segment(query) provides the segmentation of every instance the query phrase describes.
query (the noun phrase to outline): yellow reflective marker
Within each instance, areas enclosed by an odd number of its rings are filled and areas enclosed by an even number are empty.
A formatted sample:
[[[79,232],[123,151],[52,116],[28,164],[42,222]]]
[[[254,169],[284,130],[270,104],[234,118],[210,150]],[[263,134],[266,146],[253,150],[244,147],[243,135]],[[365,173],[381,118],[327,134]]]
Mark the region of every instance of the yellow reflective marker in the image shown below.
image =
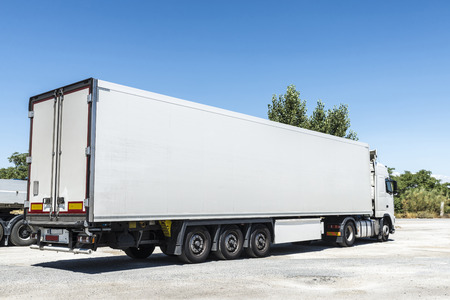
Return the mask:
[[[43,204],[41,203],[32,203],[31,206],[31,211],[42,211],[43,209]]]
[[[71,210],[83,210],[83,203],[81,202],[69,202],[68,204],[68,208],[69,212]]]

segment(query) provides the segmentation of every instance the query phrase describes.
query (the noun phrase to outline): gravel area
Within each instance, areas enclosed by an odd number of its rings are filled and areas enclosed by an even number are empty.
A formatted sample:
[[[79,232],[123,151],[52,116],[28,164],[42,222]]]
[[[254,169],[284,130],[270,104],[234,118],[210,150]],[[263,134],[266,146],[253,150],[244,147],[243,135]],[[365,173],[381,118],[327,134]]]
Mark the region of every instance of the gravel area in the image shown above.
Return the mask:
[[[316,242],[306,246],[287,244],[273,246],[271,256],[257,259],[244,258],[232,261],[219,261],[213,258],[202,264],[181,264],[176,257],[168,257],[157,250],[149,259],[138,261],[130,259],[121,251],[106,248],[89,255],[61,253],[33,250],[26,247],[0,247],[0,298],[15,299],[76,299],[88,297],[99,299],[149,298],[240,299],[309,299],[319,297],[330,297],[334,299],[356,297],[371,299],[389,298],[396,299],[424,298],[429,299],[450,299],[450,219],[403,219],[397,221],[397,230],[388,242],[381,243],[368,239],[358,240],[352,248],[335,247],[322,242]]]

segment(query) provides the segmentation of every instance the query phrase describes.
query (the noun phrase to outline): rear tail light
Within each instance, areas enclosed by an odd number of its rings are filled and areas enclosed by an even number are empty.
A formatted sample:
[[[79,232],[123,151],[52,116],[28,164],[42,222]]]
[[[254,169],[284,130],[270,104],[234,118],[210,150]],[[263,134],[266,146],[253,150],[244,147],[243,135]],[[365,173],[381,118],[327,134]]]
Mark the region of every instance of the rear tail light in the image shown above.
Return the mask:
[[[59,236],[57,235],[45,235],[45,241],[58,242],[59,240]]]
[[[91,244],[95,243],[96,237],[96,235],[89,236],[85,235],[79,235],[77,238],[77,242],[84,244]]]
[[[329,236],[335,236],[340,237],[341,236],[341,232],[327,232],[326,235]]]
[[[333,225],[328,225],[328,228],[331,229],[340,229],[340,225],[336,225],[332,224]]]

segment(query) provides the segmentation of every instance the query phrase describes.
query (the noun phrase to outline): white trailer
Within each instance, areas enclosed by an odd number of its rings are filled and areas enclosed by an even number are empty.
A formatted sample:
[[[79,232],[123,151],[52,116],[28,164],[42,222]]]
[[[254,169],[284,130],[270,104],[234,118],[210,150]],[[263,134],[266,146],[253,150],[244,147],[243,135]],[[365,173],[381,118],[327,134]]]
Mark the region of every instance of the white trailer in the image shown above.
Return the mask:
[[[252,257],[267,256],[270,244],[325,239],[330,239],[344,246],[352,246],[356,237],[376,237],[380,240],[387,240],[389,234],[394,232],[393,194],[395,181],[390,180],[385,166],[376,163],[376,154],[367,144],[286,125],[250,116],[91,78],[30,98],[29,106],[30,128],[30,170],[26,218],[38,237],[34,249],[89,253],[101,245],[122,249],[131,257],[139,258],[148,257],[157,245],[168,255],[177,255],[187,262],[202,262],[212,250],[221,259],[237,258],[243,250]]]
[[[35,242],[35,241],[31,239],[31,229],[25,223],[23,214],[24,202],[26,199],[26,195],[27,181],[23,180],[5,179],[0,179],[0,245],[6,246],[10,243],[17,246],[28,246]]]

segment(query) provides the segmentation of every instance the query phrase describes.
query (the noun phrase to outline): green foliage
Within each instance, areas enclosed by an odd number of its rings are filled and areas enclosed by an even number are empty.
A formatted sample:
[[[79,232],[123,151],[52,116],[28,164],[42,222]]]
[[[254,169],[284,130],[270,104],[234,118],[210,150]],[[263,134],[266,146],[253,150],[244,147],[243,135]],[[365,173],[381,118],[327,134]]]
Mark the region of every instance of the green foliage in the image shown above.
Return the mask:
[[[444,214],[450,214],[450,201],[447,201],[447,205],[444,206]]]
[[[324,103],[320,100],[317,100],[317,105],[312,115],[309,120],[309,124],[308,129],[320,132],[325,133],[328,131],[328,127],[327,112],[325,111],[325,107]]]
[[[400,197],[394,196],[394,209],[395,213],[399,214],[404,213],[404,210],[402,200]]]
[[[332,109],[325,110],[325,104],[320,100],[317,101],[317,105],[310,117],[307,116],[306,100],[300,100],[300,92],[296,90],[295,85],[288,85],[286,94],[277,96],[275,95],[272,96],[272,104],[268,104],[268,116],[270,120],[299,127],[346,138],[354,140],[358,140],[356,133],[349,129],[350,125],[348,106],[343,104],[336,106]]]
[[[0,170],[0,178],[3,179],[19,179],[23,180],[27,178],[28,176],[28,166],[26,162],[27,153],[22,153],[14,152],[8,159],[11,164],[12,162],[15,166],[14,167],[2,168]]]
[[[347,130],[349,129],[350,125],[350,120],[348,114],[348,106],[346,105],[340,104],[338,108],[336,105],[333,109],[329,109],[327,113],[327,133],[337,136],[342,137],[346,137],[348,138],[356,134],[351,131],[347,134]]]
[[[392,176],[393,179],[397,181],[398,185],[399,194],[401,194],[412,188],[422,188],[428,191],[430,191],[436,188],[440,189],[440,180],[437,179],[431,176],[432,172],[425,170],[421,170],[414,174],[409,171],[405,171],[404,173],[399,176]]]
[[[441,181],[431,176],[432,172],[425,170],[421,170],[416,173],[411,173],[410,171],[406,171],[402,174],[398,176],[393,176],[392,173],[395,168],[388,168],[389,174],[391,174],[391,178],[397,181],[398,189],[398,193],[394,199],[395,212],[401,215],[421,217],[437,216],[440,212],[440,203],[442,202],[446,203],[444,212],[448,214],[448,207],[450,203],[449,197],[450,193],[450,183],[441,183]]]
[[[435,213],[433,213],[429,211],[420,211],[415,214],[410,214],[410,216],[415,216],[417,218],[434,218],[438,215]]]
[[[276,95],[272,95],[272,105],[268,104],[268,116],[270,120],[303,128],[307,127],[308,119],[306,112],[306,101],[300,99],[300,92],[296,90],[295,85],[289,85],[285,95],[279,95],[278,100]]]
[[[437,190],[432,190],[430,191],[423,188],[415,188],[409,190],[404,193],[402,202],[404,210],[408,212],[417,212],[415,213],[424,212],[428,212],[436,214],[440,214],[440,208],[441,202],[445,202],[446,198]]]

